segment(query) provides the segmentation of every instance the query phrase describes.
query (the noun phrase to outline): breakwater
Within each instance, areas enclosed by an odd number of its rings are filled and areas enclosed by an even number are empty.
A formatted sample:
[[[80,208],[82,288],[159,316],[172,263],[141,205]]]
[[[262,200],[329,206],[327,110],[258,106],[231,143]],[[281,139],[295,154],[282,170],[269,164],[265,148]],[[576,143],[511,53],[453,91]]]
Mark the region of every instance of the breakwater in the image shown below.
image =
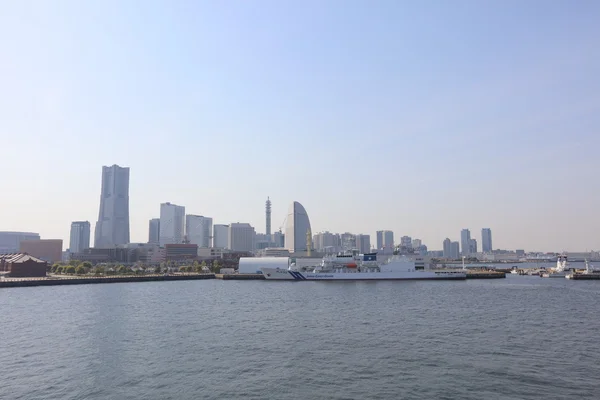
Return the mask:
[[[180,275],[151,275],[137,276],[133,275],[129,276],[114,276],[92,277],[36,278],[6,279],[0,280],[0,288],[19,287],[44,286],[65,285],[93,284],[114,283],[142,282],[161,281],[197,280],[208,279],[215,279],[215,274],[193,274],[187,275],[184,274]]]

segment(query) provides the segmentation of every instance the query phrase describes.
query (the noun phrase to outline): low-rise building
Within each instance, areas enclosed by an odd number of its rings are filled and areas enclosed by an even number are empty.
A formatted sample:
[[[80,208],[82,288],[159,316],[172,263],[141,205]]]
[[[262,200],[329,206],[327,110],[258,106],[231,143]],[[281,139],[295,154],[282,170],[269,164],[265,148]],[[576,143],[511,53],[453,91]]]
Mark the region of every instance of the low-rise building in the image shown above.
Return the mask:
[[[9,254],[0,255],[0,271],[7,272],[10,277],[45,277],[48,266],[47,262],[25,253],[15,253]]]

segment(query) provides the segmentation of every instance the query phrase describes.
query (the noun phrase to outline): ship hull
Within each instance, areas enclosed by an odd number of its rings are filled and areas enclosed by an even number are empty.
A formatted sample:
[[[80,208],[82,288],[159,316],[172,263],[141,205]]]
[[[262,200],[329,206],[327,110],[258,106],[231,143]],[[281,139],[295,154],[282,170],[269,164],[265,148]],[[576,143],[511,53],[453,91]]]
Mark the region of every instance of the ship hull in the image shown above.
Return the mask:
[[[267,280],[307,281],[366,281],[389,280],[462,280],[466,279],[466,274],[459,272],[421,271],[374,272],[338,273],[322,273],[302,272],[271,268],[262,268],[262,272]]]

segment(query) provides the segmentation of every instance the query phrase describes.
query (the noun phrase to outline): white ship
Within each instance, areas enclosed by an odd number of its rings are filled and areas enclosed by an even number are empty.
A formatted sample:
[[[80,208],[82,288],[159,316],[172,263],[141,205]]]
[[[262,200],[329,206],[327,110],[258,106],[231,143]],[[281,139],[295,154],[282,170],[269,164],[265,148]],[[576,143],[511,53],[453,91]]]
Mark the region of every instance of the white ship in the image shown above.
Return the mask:
[[[560,255],[557,259],[557,266],[553,269],[546,273],[541,274],[540,276],[546,278],[566,278],[571,272],[570,266],[567,261],[567,255]]]
[[[290,280],[303,281],[307,280],[320,281],[328,281],[386,280],[447,280],[451,279],[458,280],[466,280],[466,273],[462,272],[425,270],[416,268],[415,262],[407,257],[395,256],[384,263],[379,263],[376,258],[376,253],[359,256],[336,256],[324,258],[319,266],[299,269],[293,264],[287,269],[263,267],[261,271],[267,280]]]

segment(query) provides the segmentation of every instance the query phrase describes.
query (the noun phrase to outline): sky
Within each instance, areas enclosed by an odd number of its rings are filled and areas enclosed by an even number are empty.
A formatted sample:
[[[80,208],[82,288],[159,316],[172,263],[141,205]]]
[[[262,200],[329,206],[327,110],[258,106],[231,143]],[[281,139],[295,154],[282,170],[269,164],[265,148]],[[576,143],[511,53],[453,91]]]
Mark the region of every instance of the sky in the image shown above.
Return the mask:
[[[494,248],[552,251],[600,250],[600,190],[598,177],[600,146],[600,2],[591,0],[565,1],[467,0],[445,1],[352,0],[162,1],[20,1],[0,1],[0,141],[1,161],[0,230],[35,231],[45,238],[63,238],[67,248],[71,220],[90,220],[93,231],[98,215],[102,165],[130,166],[130,219],[132,243],[148,241],[148,219],[159,216],[160,203],[168,201],[186,207],[186,212],[213,217],[214,223],[249,222],[261,233],[265,230],[264,204],[268,195],[273,203],[273,230],[284,224],[289,204],[295,200],[305,205],[314,231],[369,233],[374,244],[376,230],[387,229],[422,240],[431,249],[441,249],[444,238],[459,240],[461,228],[469,228],[481,244],[480,228],[492,228]]]

